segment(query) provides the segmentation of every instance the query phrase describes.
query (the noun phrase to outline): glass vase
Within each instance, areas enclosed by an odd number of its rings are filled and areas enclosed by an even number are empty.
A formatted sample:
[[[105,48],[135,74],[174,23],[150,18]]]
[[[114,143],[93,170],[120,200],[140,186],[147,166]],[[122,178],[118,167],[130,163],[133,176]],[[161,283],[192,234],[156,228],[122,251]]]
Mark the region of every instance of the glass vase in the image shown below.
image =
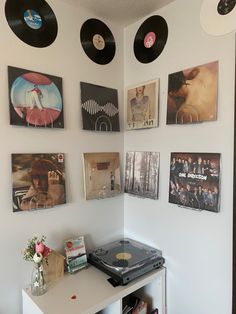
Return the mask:
[[[43,265],[41,264],[34,264],[34,266],[31,277],[31,294],[35,296],[39,296],[44,294],[46,291],[46,287],[43,270]]]

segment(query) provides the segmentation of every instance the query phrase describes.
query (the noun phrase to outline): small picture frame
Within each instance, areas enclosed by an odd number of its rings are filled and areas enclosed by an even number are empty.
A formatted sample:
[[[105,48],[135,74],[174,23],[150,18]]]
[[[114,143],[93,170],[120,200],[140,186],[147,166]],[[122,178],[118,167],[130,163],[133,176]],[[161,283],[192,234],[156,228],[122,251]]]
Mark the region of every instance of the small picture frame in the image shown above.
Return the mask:
[[[87,266],[87,258],[84,240],[84,236],[79,236],[79,237],[66,240],[65,243],[65,249],[67,268],[69,273],[73,273]]]
[[[138,129],[153,128],[158,126],[158,105],[159,83],[159,78],[151,81],[141,83],[127,88],[126,123],[126,130]]]

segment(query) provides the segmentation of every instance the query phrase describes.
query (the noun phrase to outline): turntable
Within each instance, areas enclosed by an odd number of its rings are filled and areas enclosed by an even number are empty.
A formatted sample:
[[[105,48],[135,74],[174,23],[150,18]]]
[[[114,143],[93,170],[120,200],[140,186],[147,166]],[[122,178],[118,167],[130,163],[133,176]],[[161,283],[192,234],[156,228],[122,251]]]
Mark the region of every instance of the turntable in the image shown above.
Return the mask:
[[[93,265],[107,274],[111,276],[114,285],[114,281],[118,285],[124,285],[128,283],[132,280],[154,269],[161,267],[165,261],[160,250],[149,246],[137,241],[127,238],[122,239],[97,248],[90,252],[88,252],[88,262]]]

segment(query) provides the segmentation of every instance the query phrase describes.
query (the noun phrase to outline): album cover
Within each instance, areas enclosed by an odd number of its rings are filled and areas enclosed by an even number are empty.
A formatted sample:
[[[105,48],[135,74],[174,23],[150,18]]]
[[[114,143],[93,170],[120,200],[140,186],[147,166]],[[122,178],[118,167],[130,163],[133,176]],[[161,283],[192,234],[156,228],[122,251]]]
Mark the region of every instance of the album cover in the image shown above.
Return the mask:
[[[127,152],[126,155],[125,181],[125,192],[131,194],[146,198],[157,199],[158,197],[159,172],[159,153],[155,152]]]
[[[171,153],[170,170],[169,193],[169,202],[195,209],[202,210],[207,210],[215,212],[219,212],[220,208],[220,153]]]
[[[56,128],[64,128],[63,108],[62,87],[62,78],[50,75],[14,67],[8,66],[9,97],[10,121],[11,126],[12,125],[33,127]]]
[[[65,178],[65,157],[63,153],[53,153],[51,154],[12,154],[12,182],[13,186],[12,190],[13,204],[13,212],[24,211],[29,211],[37,209],[43,209],[66,203]]]
[[[168,80],[167,118],[167,124],[188,124],[209,121],[213,121],[217,119],[217,101],[218,79],[218,61],[213,62],[176,72],[169,75]]]
[[[127,130],[134,129],[150,128],[157,127],[158,123],[158,98],[159,80],[157,80],[144,83],[137,85],[127,89],[127,115],[126,128]]]
[[[116,89],[109,88],[88,83],[82,82],[80,83],[81,93],[81,105],[82,113],[83,129],[86,130],[100,131],[111,132],[120,131],[119,120],[118,98],[118,94]]]
[[[120,172],[120,168],[119,153],[113,152],[102,152],[98,153],[83,153],[84,165],[84,172],[85,194],[87,200],[92,199],[99,199],[111,197],[115,196],[121,193]]]

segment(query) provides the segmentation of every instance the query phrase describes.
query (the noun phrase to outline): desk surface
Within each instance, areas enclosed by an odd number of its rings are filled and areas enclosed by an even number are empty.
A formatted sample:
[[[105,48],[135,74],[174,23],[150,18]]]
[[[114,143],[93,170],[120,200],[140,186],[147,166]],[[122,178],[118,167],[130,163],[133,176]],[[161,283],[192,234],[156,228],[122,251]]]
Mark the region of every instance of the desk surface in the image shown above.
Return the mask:
[[[152,271],[147,274],[140,277],[135,280],[131,281],[128,285],[124,286],[113,287],[107,280],[109,276],[94,267],[89,265],[88,267],[74,274],[67,274],[62,278],[48,285],[48,291],[43,296],[32,296],[29,288],[23,290],[23,295],[26,294],[39,308],[43,313],[52,314],[58,313],[83,314],[93,314],[103,309],[109,305],[121,299],[125,296],[142,287],[162,275],[164,276],[165,272],[164,267]],[[70,299],[74,294],[77,299]]]

